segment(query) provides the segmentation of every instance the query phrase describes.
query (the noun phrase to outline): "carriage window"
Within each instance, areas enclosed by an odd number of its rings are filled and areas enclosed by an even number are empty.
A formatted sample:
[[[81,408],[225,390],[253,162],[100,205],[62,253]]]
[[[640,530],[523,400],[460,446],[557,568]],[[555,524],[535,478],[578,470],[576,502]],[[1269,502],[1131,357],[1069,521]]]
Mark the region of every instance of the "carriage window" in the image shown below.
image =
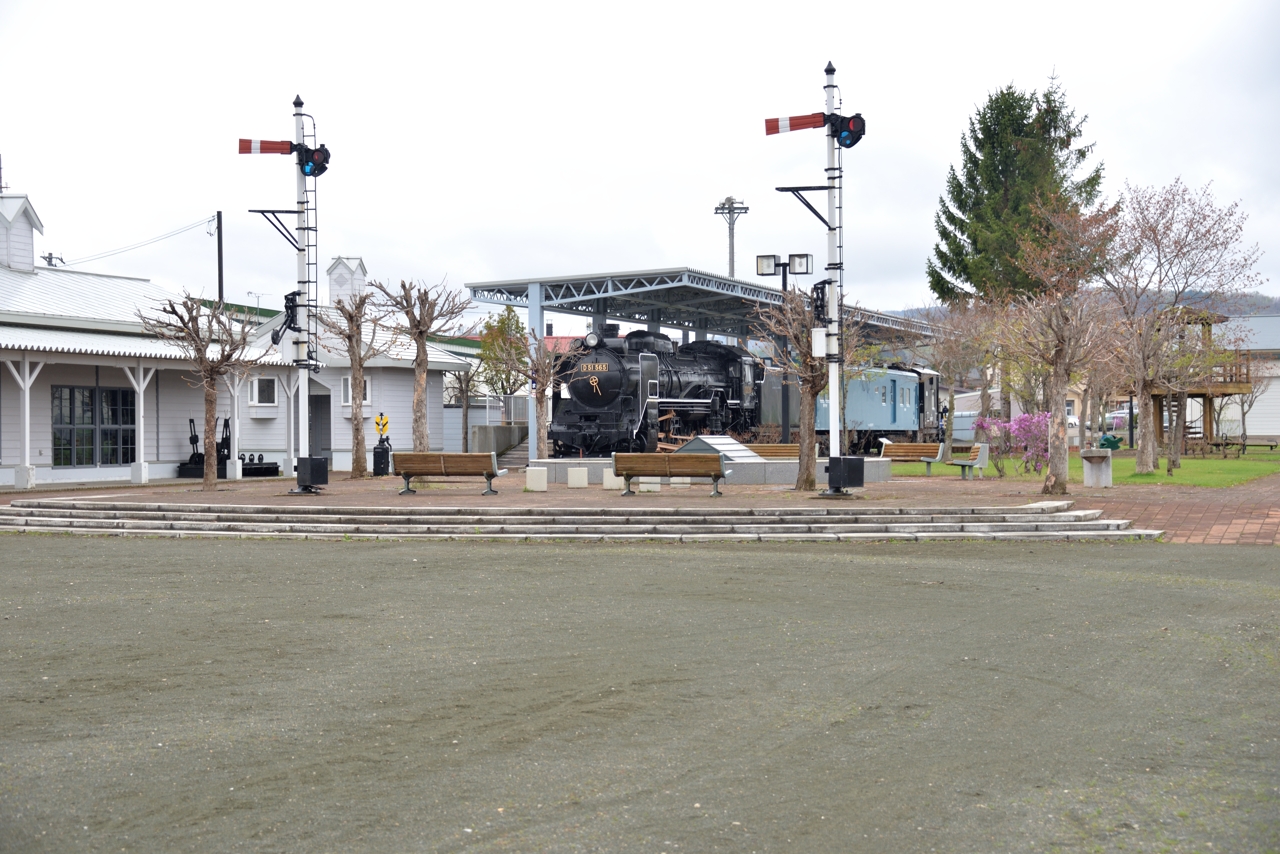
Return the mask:
[[[887,403],[887,395],[886,386],[879,386],[878,389],[880,397],[881,403],[883,405]]]

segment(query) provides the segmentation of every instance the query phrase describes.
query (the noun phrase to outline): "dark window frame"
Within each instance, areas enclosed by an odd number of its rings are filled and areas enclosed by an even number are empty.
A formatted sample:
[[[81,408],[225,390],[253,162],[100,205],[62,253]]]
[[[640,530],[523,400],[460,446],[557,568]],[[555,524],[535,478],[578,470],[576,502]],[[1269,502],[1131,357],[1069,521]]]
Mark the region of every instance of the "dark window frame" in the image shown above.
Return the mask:
[[[133,389],[62,385],[53,385],[51,389],[51,424],[53,448],[52,465],[57,468],[124,467],[138,461],[137,396]]]

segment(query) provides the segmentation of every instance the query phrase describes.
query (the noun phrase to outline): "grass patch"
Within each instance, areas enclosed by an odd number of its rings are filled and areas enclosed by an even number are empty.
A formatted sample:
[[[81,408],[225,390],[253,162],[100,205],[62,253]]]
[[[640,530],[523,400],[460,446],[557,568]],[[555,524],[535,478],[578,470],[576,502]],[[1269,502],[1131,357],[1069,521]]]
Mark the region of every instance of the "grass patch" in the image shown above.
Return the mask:
[[[1172,477],[1165,474],[1163,457],[1157,471],[1150,474],[1135,474],[1135,457],[1128,455],[1113,457],[1113,483],[1117,486],[1133,484],[1172,484],[1216,488],[1230,487],[1280,472],[1280,451],[1251,449],[1248,454],[1240,458],[1183,458],[1181,468],[1175,469]],[[892,463],[893,477],[925,476],[925,465],[922,463]],[[1042,482],[1045,475],[1033,473],[1025,474],[1015,470],[1015,465],[1006,463],[1006,480]],[[1073,453],[1069,462],[1069,482],[1080,484],[1083,480],[1083,463],[1077,454]],[[959,468],[934,464],[934,476],[959,476]],[[995,477],[995,469],[989,467],[986,471],[987,477]]]

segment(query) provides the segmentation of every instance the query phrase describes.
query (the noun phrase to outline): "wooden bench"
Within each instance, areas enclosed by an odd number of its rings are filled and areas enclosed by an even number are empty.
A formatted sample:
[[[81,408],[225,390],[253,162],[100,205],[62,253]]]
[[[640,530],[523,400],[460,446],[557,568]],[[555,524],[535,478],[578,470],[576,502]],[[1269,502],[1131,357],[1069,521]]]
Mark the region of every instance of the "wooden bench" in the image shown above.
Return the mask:
[[[623,496],[635,495],[630,486],[631,480],[636,477],[710,477],[714,483],[711,497],[720,497],[719,481],[732,472],[724,469],[722,454],[613,453],[613,476],[624,478],[626,487]]]
[[[416,494],[416,490],[410,488],[410,478],[437,476],[441,477],[482,476],[486,478],[486,490],[481,494],[488,495],[498,494],[492,485],[493,479],[507,474],[507,469],[497,469],[497,453],[441,453],[393,452],[392,469],[394,474],[403,478],[405,486],[399,495]]]
[[[953,459],[946,464],[961,467],[962,479],[968,479],[969,471],[974,471],[978,478],[982,478],[982,471],[988,465],[989,451],[989,445],[985,443],[976,443],[971,449],[967,459]]]
[[[892,461],[911,462],[924,462],[926,466],[926,476],[931,475],[931,464],[942,461],[943,449],[943,443],[896,443],[881,439],[882,445],[881,457]]]
[[[799,458],[799,444],[748,444],[744,446],[766,460],[790,460]]]

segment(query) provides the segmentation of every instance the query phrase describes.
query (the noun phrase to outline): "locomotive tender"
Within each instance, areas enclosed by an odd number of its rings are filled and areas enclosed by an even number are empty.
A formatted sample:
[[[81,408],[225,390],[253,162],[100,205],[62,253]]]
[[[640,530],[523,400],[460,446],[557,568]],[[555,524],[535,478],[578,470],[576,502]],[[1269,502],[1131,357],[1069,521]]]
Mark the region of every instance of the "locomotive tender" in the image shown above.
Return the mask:
[[[762,424],[780,424],[780,373],[746,350],[712,341],[695,341],[679,346],[663,333],[634,331],[621,338],[613,324],[574,343],[578,354],[566,366],[558,380],[559,394],[555,394],[549,436],[554,456],[605,456],[614,452],[655,452],[659,431],[684,436],[711,433],[754,434]],[[903,441],[934,441],[938,433],[938,374],[925,370],[897,367],[877,369],[846,384],[845,428],[856,431],[858,446],[873,450],[879,437]],[[815,422],[821,435],[826,436],[826,395],[819,399]],[[798,414],[795,400],[792,415]]]

